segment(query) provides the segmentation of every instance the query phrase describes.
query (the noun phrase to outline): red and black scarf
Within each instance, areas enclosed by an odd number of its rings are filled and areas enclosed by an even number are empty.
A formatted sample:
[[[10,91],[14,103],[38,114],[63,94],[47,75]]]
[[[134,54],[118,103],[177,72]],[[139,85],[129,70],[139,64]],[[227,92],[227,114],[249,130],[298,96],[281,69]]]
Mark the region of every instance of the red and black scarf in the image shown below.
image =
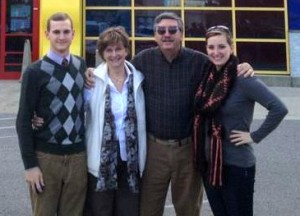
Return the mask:
[[[209,183],[213,186],[222,186],[222,168],[223,164],[222,153],[222,124],[219,113],[219,110],[229,94],[237,75],[237,68],[238,60],[235,56],[231,55],[227,63],[217,72],[215,65],[211,64],[206,75],[202,81],[195,96],[195,101],[194,140],[194,161],[197,168],[203,173],[207,173]],[[210,149],[208,161],[206,160],[205,153],[205,138],[208,134],[210,142]]]

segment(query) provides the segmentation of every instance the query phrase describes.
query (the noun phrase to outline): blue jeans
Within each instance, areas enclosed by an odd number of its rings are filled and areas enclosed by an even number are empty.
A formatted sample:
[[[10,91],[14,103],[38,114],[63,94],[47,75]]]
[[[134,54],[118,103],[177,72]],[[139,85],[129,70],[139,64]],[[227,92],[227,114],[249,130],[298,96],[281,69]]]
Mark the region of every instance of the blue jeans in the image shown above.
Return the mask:
[[[211,208],[213,212],[214,216],[253,216],[253,199],[255,176],[255,166],[247,168],[238,167],[234,166],[223,166],[223,173],[224,177],[223,186],[219,187],[214,187],[209,185],[207,179],[204,182],[206,192]]]

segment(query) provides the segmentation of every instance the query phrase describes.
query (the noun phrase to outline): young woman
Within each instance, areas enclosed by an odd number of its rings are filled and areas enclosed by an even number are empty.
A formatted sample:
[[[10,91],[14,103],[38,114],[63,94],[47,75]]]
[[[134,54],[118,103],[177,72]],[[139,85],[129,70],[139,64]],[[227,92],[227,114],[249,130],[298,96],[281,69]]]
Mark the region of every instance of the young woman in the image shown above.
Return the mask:
[[[256,161],[253,148],[254,143],[258,143],[276,128],[288,112],[284,104],[256,77],[248,77],[238,76],[236,71],[238,60],[233,54],[232,37],[229,29],[225,26],[215,26],[208,29],[206,33],[206,43],[207,53],[212,63],[208,69],[207,74],[201,83],[195,97],[194,148],[196,165],[203,173],[205,188],[210,205],[215,216],[253,216],[253,199],[255,175],[255,165]],[[254,105],[256,101],[268,110],[268,115],[258,129],[254,131],[250,131],[250,126],[253,119]]]
[[[138,71],[125,59],[129,52],[129,38],[123,27],[112,27],[103,32],[99,37],[98,44],[98,50],[101,58],[105,61],[94,70],[95,82],[94,88],[85,90],[85,101],[87,105],[86,132],[86,138],[88,165],[88,189],[86,203],[86,215],[99,216],[139,216],[139,202],[140,178],[144,169],[146,154],[145,108],[144,100],[144,96],[142,88],[143,75]]]

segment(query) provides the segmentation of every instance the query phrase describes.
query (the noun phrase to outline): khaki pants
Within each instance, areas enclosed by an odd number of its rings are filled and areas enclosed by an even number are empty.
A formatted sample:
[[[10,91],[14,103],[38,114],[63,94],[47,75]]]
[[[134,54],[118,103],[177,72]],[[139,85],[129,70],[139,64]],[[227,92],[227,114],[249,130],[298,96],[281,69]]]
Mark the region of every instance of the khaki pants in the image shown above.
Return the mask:
[[[87,183],[87,173],[86,154],[85,152],[69,155],[56,155],[39,152],[37,154],[40,169],[42,170],[45,186],[43,193],[37,194],[30,189],[33,213],[34,216],[82,216],[86,193]]]
[[[141,206],[141,216],[162,216],[163,214],[166,197],[170,183],[171,183],[172,202],[173,202],[175,210],[177,216],[199,216],[202,202],[203,191],[201,175],[193,168],[192,146],[192,142],[191,140],[187,143],[180,145],[176,144],[172,145],[165,145],[152,139],[148,139],[148,149],[146,165],[142,183]]]

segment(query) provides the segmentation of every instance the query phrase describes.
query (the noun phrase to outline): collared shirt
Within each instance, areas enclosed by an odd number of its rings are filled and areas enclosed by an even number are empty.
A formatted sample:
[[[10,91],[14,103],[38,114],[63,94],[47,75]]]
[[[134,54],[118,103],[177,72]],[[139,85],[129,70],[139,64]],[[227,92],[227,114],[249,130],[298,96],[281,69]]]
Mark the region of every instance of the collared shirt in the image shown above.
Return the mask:
[[[125,130],[125,121],[127,110],[127,101],[128,89],[127,84],[129,80],[129,75],[131,74],[130,70],[126,68],[127,77],[123,85],[121,92],[119,92],[115,86],[109,76],[108,83],[108,84],[110,88],[111,104],[111,109],[114,116],[114,121],[116,128],[116,137],[118,138],[120,147],[120,154],[121,158],[123,161],[127,161],[126,141]]]
[[[129,68],[125,65],[126,72],[127,76],[126,80],[125,80],[121,91],[122,92],[118,91],[116,87],[112,81],[109,76],[107,76],[108,80],[108,84],[110,88],[111,106],[112,113],[114,117],[114,121],[116,128],[116,136],[119,141],[120,153],[121,158],[123,161],[127,161],[126,139],[125,132],[125,120],[127,112],[127,107],[128,89],[127,84],[129,80],[129,75],[132,74],[132,73]],[[87,110],[87,105],[91,99],[92,95],[90,90],[86,89],[84,93],[85,107]]]
[[[206,55],[194,50],[186,48],[182,48],[178,56],[171,63],[167,61],[161,52],[158,47],[144,50],[137,55],[135,57],[132,61],[135,67],[143,73],[145,77],[144,82],[144,89],[146,105],[147,132],[152,134],[157,137],[163,139],[181,139],[192,135],[193,115],[193,103],[195,94],[198,86],[206,70],[208,59]]]
[[[65,58],[69,61],[67,62],[70,62],[70,53],[65,57],[63,57],[58,54],[55,52],[51,50],[49,50],[47,54],[47,55],[50,59],[54,61],[58,64],[62,65],[62,62],[64,58]]]

